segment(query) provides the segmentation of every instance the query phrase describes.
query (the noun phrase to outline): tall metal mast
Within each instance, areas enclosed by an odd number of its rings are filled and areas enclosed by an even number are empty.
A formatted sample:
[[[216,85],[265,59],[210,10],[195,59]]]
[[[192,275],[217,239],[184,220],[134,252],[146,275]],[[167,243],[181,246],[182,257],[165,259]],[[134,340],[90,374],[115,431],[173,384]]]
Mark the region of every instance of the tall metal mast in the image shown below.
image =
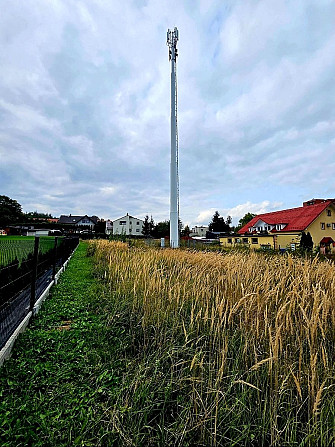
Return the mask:
[[[170,173],[170,248],[179,248],[179,189],[178,166],[178,143],[177,120],[177,91],[176,68],[176,60],[178,55],[177,44],[179,37],[178,29],[175,26],[174,30],[167,29],[167,44],[169,48],[169,59],[171,62],[171,150]]]

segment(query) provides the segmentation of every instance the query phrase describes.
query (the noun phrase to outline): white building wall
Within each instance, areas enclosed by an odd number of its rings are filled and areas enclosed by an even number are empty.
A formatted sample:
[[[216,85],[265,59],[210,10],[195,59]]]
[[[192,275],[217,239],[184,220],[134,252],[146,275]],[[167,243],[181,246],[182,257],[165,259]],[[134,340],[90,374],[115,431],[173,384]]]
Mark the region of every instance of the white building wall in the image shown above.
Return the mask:
[[[91,220],[86,217],[82,218],[82,219],[78,221],[76,225],[79,226],[86,226],[92,229],[93,229],[94,225],[95,225]]]
[[[127,235],[142,236],[142,232],[144,221],[135,217],[131,216],[128,213],[127,215],[113,221],[113,234],[117,234],[121,235],[122,234]]]
[[[195,236],[206,237],[206,234],[208,230],[209,232],[209,227],[207,226],[194,226],[196,227],[192,227],[191,230],[190,237]]]
[[[113,223],[112,221],[108,219],[106,222],[106,224],[105,233],[109,235],[113,233]]]

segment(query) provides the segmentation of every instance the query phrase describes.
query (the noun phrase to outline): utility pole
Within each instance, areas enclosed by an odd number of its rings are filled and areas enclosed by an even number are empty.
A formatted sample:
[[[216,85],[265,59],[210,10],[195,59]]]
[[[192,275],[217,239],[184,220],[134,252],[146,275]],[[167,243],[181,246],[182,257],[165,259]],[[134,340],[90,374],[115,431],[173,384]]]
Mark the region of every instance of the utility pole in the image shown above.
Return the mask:
[[[178,166],[178,143],[177,120],[177,90],[176,67],[176,60],[178,55],[177,44],[179,37],[178,29],[175,26],[174,30],[167,29],[167,44],[169,48],[169,59],[171,62],[171,151],[170,174],[170,248],[179,248],[179,189]]]

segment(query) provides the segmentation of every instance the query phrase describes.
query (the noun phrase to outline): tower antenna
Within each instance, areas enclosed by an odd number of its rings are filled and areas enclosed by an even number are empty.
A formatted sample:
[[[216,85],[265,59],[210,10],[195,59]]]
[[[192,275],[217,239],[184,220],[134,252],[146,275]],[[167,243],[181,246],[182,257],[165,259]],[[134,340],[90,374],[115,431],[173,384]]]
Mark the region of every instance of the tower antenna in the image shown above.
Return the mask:
[[[177,110],[177,88],[176,65],[176,60],[178,55],[177,44],[179,37],[178,29],[175,26],[174,30],[167,29],[167,44],[169,48],[169,59],[171,62],[171,150],[170,173],[170,248],[179,248],[179,187],[178,164],[178,145]]]

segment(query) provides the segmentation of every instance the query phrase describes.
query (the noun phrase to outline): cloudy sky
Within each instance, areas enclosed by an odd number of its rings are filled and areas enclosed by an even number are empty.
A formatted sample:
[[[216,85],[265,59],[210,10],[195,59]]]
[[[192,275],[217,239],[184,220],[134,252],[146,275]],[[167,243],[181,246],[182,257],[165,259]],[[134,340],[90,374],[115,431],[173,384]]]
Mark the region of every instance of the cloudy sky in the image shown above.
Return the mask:
[[[256,213],[298,206],[306,199],[335,197],[335,2],[329,0],[5,0],[0,0],[0,193],[16,199],[26,212],[36,210],[54,214],[86,214],[115,219],[127,212],[138,217],[151,213],[156,222],[169,217],[170,71],[166,41],[166,29],[177,26],[180,32],[178,67],[178,114],[180,162],[180,210],[182,222],[190,224],[207,224],[216,209],[224,216],[232,215],[234,223],[248,211]]]

